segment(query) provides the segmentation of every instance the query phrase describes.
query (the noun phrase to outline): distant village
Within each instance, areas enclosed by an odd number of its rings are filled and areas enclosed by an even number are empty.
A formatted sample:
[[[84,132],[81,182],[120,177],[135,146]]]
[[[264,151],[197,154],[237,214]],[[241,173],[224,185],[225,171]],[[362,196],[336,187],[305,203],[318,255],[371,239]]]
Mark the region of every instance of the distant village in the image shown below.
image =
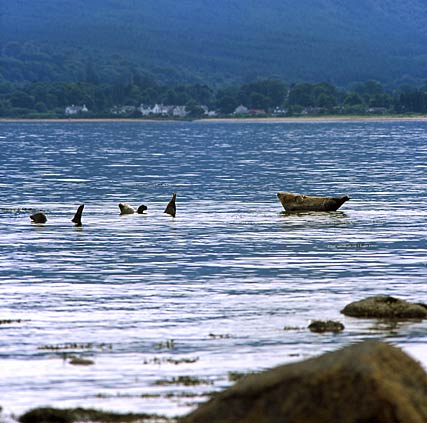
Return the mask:
[[[356,85],[350,92],[326,83],[302,83],[286,86],[283,82],[274,80],[261,80],[250,84],[220,88],[216,91],[205,85],[190,85],[173,87],[144,83],[140,81],[140,85],[132,84],[128,86],[102,86],[86,83],[39,83],[12,89],[8,92],[0,93],[0,117],[22,118],[67,118],[158,119],[185,120],[217,118],[241,118],[344,115],[385,115],[419,113],[427,113],[427,87],[415,88],[401,88],[388,93],[377,81],[369,81]]]
[[[130,116],[134,117],[153,118],[166,118],[183,119],[188,118],[191,114],[185,105],[170,105],[156,104],[153,106],[142,104],[139,106],[133,106],[129,105],[121,106],[115,106],[109,110],[113,116],[120,117],[126,117]],[[286,116],[290,113],[286,108],[277,107],[272,110],[256,109],[246,107],[240,104],[232,113],[226,116],[243,117],[262,117],[273,116],[277,117]],[[83,115],[90,111],[84,104],[80,106],[76,105],[67,106],[65,109],[65,115],[68,117],[74,117]],[[306,107],[300,111],[299,115],[319,115],[324,114],[329,110],[321,107]],[[210,110],[204,104],[199,106],[202,112],[198,117],[211,118],[224,116],[224,113],[220,113],[215,110]],[[384,107],[368,107],[365,111],[366,114],[374,114],[379,115],[387,113],[388,109]]]

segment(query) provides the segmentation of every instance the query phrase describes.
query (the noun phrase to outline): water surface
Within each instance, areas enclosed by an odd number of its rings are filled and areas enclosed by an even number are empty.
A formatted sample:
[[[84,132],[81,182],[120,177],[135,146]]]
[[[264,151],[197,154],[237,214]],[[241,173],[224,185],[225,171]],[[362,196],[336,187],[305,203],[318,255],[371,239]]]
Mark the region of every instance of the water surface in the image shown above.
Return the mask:
[[[0,250],[0,320],[15,320],[0,326],[0,404],[6,412],[19,414],[38,405],[93,407],[118,411],[154,412],[171,416],[188,412],[209,393],[230,385],[230,372],[254,371],[314,356],[366,338],[384,338],[406,350],[427,366],[427,322],[402,322],[395,325],[343,317],[339,312],[348,302],[371,295],[386,294],[420,302],[427,302],[426,205],[427,122],[408,121],[366,122],[238,123],[0,123]],[[317,195],[349,195],[352,199],[335,213],[284,214],[275,194],[281,190]],[[341,335],[317,335],[306,329],[311,319],[338,319],[347,327]],[[147,215],[119,216],[118,202],[149,206]],[[177,215],[174,219],[162,213],[173,192],[177,192]],[[70,220],[80,203],[84,203],[83,228],[75,228]],[[31,225],[28,215],[42,209],[49,219],[45,225]],[[93,360],[94,366],[76,366],[69,363],[70,354]],[[188,386],[178,383],[182,376],[200,379],[201,384]]]

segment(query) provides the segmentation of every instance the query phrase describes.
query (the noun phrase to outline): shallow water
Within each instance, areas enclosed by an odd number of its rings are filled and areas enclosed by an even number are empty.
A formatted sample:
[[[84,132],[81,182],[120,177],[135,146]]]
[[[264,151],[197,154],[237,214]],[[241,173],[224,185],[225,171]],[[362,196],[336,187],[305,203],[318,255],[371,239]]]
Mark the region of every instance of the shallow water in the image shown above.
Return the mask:
[[[427,122],[407,121],[368,122],[230,123],[0,123],[0,249],[0,320],[22,320],[0,325],[0,404],[6,413],[21,413],[36,406],[85,407],[175,415],[186,413],[208,393],[230,385],[229,373],[254,371],[310,357],[367,338],[383,338],[403,348],[427,367],[427,322],[402,322],[392,326],[383,322],[346,318],[338,312],[349,302],[374,294],[387,294],[419,302],[427,302],[427,191]],[[349,195],[351,200],[335,213],[284,214],[275,193],[281,190],[317,195]],[[341,320],[346,328],[342,334],[317,335],[307,330],[311,318]],[[148,206],[147,215],[119,216],[118,202]],[[177,215],[174,219],[162,213],[173,192],[177,192]],[[64,353],[92,359],[94,366],[72,366]],[[31,225],[28,215],[42,209],[49,219],[45,225]],[[84,203],[83,227],[75,228],[70,220],[80,203]],[[200,379],[201,384],[189,386],[172,382],[182,375]]]

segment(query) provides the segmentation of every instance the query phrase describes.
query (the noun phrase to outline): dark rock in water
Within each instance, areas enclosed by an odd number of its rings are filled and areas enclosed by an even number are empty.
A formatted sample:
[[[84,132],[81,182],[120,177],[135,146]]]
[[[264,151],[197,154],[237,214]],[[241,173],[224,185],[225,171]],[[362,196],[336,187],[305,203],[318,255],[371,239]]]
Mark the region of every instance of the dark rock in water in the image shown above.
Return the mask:
[[[341,322],[328,320],[329,321],[324,321],[316,320],[318,321],[314,321],[307,327],[309,328],[311,332],[321,333],[328,332],[338,333],[344,330],[344,326]]]
[[[30,410],[19,417],[19,423],[71,423],[75,422],[120,423],[140,423],[149,421],[152,422],[160,422],[165,423],[169,421],[174,421],[174,419],[170,419],[164,416],[154,414],[138,413],[117,413],[93,409],[77,408],[61,409],[49,407],[41,407]]]
[[[122,215],[129,214],[134,214],[135,212],[136,211],[132,207],[125,203],[120,203],[118,206],[120,210],[120,214]]]
[[[146,205],[140,205],[137,210],[138,215],[139,214],[143,214],[148,208]]]
[[[412,303],[389,296],[374,296],[348,304],[341,312],[345,315],[353,317],[372,318],[408,319],[423,319],[427,318],[427,306],[419,303]]]
[[[164,213],[168,214],[175,218],[176,214],[176,193],[173,193],[172,199],[169,202],[165,209]]]
[[[72,414],[67,410],[58,409],[47,407],[41,407],[27,412],[21,416],[20,415],[19,422],[22,423],[72,423],[74,420]]]
[[[259,374],[247,376],[228,389],[213,398],[182,419],[185,423],[325,423],[427,423],[427,375],[419,364],[399,349],[385,343],[374,341],[366,341],[334,352],[301,362],[278,367]]]
[[[47,222],[47,218],[45,214],[42,212],[38,212],[30,216],[30,219],[35,223],[39,224],[43,224]]]
[[[277,195],[284,209],[288,212],[323,212],[336,211],[343,204],[351,198],[347,196],[337,197],[331,197],[309,196],[284,192],[279,192]]]

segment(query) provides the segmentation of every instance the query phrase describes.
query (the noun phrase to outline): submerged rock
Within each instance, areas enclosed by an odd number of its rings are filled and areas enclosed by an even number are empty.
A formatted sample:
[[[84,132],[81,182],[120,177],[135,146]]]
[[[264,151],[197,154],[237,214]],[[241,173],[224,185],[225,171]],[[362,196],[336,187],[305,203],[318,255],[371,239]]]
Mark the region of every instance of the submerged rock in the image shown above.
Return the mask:
[[[378,318],[412,319],[413,318],[422,319],[427,318],[427,306],[419,303],[412,303],[389,296],[374,296],[348,304],[341,312],[345,315],[353,317]]]
[[[219,394],[182,419],[183,423],[275,423],[279,422],[296,423],[362,423],[423,423],[427,422],[427,375],[419,364],[399,349],[385,343],[374,341],[366,341],[322,356],[297,363],[277,367],[259,374],[247,376],[230,388]]]
[[[327,321],[323,321],[317,320],[318,321],[314,321],[307,327],[309,328],[311,332],[321,333],[328,332],[338,333],[344,330],[344,326],[341,322],[328,320]]]

